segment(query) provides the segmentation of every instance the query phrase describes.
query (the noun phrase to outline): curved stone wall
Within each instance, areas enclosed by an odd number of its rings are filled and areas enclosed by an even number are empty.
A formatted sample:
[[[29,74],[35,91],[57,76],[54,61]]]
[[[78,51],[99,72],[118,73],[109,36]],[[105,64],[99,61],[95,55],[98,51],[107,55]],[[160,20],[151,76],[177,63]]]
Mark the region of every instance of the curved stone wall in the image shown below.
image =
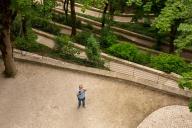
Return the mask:
[[[154,112],[145,119],[144,120],[137,128],[191,128],[192,126],[192,113],[190,113],[188,107],[186,106],[172,105],[174,106],[169,106],[161,108]]]

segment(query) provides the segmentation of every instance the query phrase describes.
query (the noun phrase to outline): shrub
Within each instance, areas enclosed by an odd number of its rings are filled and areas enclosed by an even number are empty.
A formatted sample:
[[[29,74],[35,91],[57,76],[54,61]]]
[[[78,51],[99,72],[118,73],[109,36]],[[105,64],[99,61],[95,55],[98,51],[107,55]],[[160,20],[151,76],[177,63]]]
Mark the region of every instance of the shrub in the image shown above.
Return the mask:
[[[115,44],[113,45],[108,49],[109,53],[110,53],[115,56],[128,60],[133,61],[135,57],[136,57],[138,53],[138,49],[133,45],[125,43],[118,43],[120,44]]]
[[[116,43],[117,43],[117,36],[116,36],[107,28],[105,28],[101,30],[101,32],[100,43],[102,48],[107,48]]]
[[[27,35],[28,36],[22,37],[16,37],[15,42],[15,44],[16,48],[26,51],[32,51],[37,50],[37,51],[41,48],[39,48],[37,43],[36,42],[37,36],[31,31],[29,31]]]
[[[76,27],[81,29],[81,27],[82,25],[80,20],[76,19]],[[66,25],[72,26],[72,22],[73,24],[71,17],[69,15],[68,20],[68,24]]]
[[[33,18],[31,22],[32,22],[32,27],[36,28],[41,30],[52,34],[57,35],[60,33],[60,28],[57,26],[49,22],[48,20],[37,17],[36,17],[34,18]]]
[[[148,36],[155,37],[157,33],[157,30],[154,28],[153,27],[144,25],[144,23],[125,23],[115,22],[115,23],[114,25],[121,28],[126,30],[131,31],[142,34]]]
[[[150,26],[151,22],[149,17],[144,17],[144,21],[143,26],[145,27],[149,27],[150,29]]]
[[[189,102],[189,105],[188,105],[191,113],[192,111],[192,97]]]
[[[151,66],[159,70],[161,70],[168,73],[173,72],[180,74],[183,72],[187,71],[188,66],[183,59],[178,56],[169,54],[159,54],[161,55],[152,58],[151,62]]]
[[[87,41],[91,34],[91,33],[87,31],[83,31],[83,32],[77,34],[74,38],[76,43],[79,43],[86,46],[87,45]]]
[[[123,42],[121,43],[112,45],[111,47],[107,49],[108,52],[113,55],[120,58],[131,61],[142,64],[146,64],[150,63],[150,61],[151,57],[148,55],[139,51],[139,50],[135,45],[131,44],[130,44],[127,42]]]
[[[56,42],[58,46],[57,48],[59,48],[57,49],[61,48],[67,44],[68,44],[69,41],[70,43],[70,37],[65,35],[61,35],[63,36],[57,36],[55,39]]]
[[[72,24],[71,20],[72,22],[71,15],[68,15],[68,20],[67,22],[66,17],[63,13],[63,15],[59,14],[55,14],[54,12],[52,19],[54,21],[65,25],[72,26]],[[77,28],[81,28],[82,25],[80,20],[76,19],[76,26]]]
[[[152,55],[150,54],[144,53],[146,52],[141,52],[139,51],[134,61],[134,62],[145,65],[150,65],[151,61],[151,59]]]
[[[182,74],[182,76],[179,81],[179,87],[183,89],[185,89],[186,88],[191,90],[192,88],[192,70],[191,72],[185,73]],[[192,111],[192,97],[189,102],[189,105],[188,105],[191,113]]]
[[[45,55],[45,54],[48,55],[48,54],[51,55],[52,53],[52,49],[48,47],[43,45],[36,42],[37,36],[33,33],[30,31],[28,31],[28,35],[24,37],[17,37],[15,40],[15,47],[18,49],[30,52],[40,53],[38,54]]]
[[[28,17],[26,19],[26,17],[22,17],[22,16],[18,14],[13,22],[11,26],[11,38],[13,41],[16,37],[26,35],[24,34],[28,33],[27,31],[30,31],[31,27],[31,25],[30,21]],[[23,23],[22,19],[24,18],[25,22],[25,24],[23,27],[22,21]],[[26,32],[24,33],[23,28],[27,29],[26,30]]]
[[[74,55],[79,53],[79,51],[75,48],[74,47],[74,46],[70,40],[70,37],[66,36],[57,36],[55,40],[55,41],[57,44],[58,45],[56,49],[57,49],[58,52],[61,57],[66,57],[64,58],[74,56],[76,56]]]
[[[104,63],[101,59],[99,44],[93,36],[92,34],[88,39],[87,42],[86,50],[86,54],[88,58],[89,61],[93,63],[97,66],[99,67],[104,65]]]
[[[184,89],[185,88],[192,89],[192,72],[187,72],[189,73],[183,73],[182,76],[184,76],[180,79],[179,83],[179,86]]]
[[[83,28],[86,30],[93,30],[94,29],[92,25],[88,23],[88,24],[83,25]]]

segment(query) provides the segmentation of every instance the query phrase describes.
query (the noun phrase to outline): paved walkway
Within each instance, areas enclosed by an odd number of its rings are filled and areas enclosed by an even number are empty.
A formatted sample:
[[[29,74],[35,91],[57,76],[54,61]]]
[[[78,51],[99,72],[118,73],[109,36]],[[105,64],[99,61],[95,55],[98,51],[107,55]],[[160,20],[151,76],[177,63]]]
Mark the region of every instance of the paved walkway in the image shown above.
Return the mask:
[[[86,11],[84,12],[83,13],[81,7],[77,7],[77,5],[75,8],[76,12],[85,14],[91,16],[98,18],[101,18],[102,17],[102,13],[94,11],[88,9],[84,10]],[[121,22],[130,22],[132,18],[133,17],[126,17],[122,16],[124,17],[118,16],[114,16],[114,21]],[[60,9],[63,9],[62,5],[61,5],[56,8]]]
[[[37,40],[37,42],[46,46],[53,49],[55,46],[55,42],[53,40],[43,36],[39,35],[36,37],[38,37]]]
[[[77,128],[136,128],[139,123],[147,116],[154,111],[164,106],[176,104],[185,105],[188,103],[185,99],[167,95],[157,91],[153,91],[144,87],[136,86],[131,83],[116,80],[78,72],[58,69],[32,64],[17,62],[18,74],[15,79],[4,79],[0,73],[0,125],[3,128]],[[79,84],[83,84],[87,90],[87,108],[83,108],[77,109],[76,92]],[[0,71],[1,73],[3,69],[0,63]]]
[[[53,49],[54,47],[55,49],[55,45],[56,45],[54,41],[52,39],[45,37],[41,35],[38,35],[38,37],[37,42],[46,46]],[[82,58],[87,58],[85,52],[80,50],[79,52],[80,53],[75,56]],[[65,29],[61,29],[63,30],[61,31],[65,33]]]

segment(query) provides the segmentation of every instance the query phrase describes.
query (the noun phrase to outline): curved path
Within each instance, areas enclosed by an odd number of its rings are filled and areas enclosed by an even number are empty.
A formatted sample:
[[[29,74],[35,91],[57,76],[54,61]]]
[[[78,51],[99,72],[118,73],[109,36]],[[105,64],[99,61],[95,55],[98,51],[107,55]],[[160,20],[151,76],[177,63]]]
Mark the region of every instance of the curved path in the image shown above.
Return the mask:
[[[85,12],[82,12],[82,8],[77,6],[75,6],[75,8],[76,12],[85,14],[91,16],[98,18],[101,18],[102,17],[102,13],[87,9],[86,8]],[[132,17],[118,16],[114,16],[114,21],[121,22],[130,22],[132,19]],[[63,9],[62,4],[63,3],[59,2],[61,4],[56,8],[60,9]]]
[[[17,65],[19,72],[15,79],[5,79],[0,73],[0,126],[3,128],[77,128],[136,128],[139,123],[147,116],[154,111],[164,106],[176,104],[185,105],[189,102],[186,99],[173,96],[156,91],[151,90],[144,87],[137,86],[132,83],[94,75],[63,69],[57,69],[40,65],[21,62],[17,62]],[[76,92],[79,84],[83,84],[87,90],[87,108],[83,108],[77,109]],[[2,60],[0,60],[0,70],[2,73]]]
[[[55,44],[56,45],[53,39],[48,38],[44,36],[40,35],[37,34],[38,39],[37,37],[37,42],[46,46],[52,49],[55,48]],[[76,54],[76,56],[84,59],[87,58],[86,55],[87,54],[83,51],[81,50],[80,49],[78,54]]]

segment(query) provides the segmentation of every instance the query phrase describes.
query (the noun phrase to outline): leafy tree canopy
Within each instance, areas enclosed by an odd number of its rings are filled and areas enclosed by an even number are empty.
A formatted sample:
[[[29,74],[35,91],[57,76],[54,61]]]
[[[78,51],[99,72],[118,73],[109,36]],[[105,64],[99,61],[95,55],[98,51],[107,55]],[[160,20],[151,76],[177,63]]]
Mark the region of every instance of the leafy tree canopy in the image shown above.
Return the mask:
[[[177,29],[178,33],[176,40],[174,41],[176,46],[180,49],[191,46],[192,44],[192,13],[190,13],[192,10],[192,0],[167,0],[167,2],[165,4],[165,8],[162,9],[161,13],[155,20],[153,24],[154,27],[160,30],[159,31],[159,32],[168,33],[170,33],[173,26],[175,26],[177,23],[178,25]]]

